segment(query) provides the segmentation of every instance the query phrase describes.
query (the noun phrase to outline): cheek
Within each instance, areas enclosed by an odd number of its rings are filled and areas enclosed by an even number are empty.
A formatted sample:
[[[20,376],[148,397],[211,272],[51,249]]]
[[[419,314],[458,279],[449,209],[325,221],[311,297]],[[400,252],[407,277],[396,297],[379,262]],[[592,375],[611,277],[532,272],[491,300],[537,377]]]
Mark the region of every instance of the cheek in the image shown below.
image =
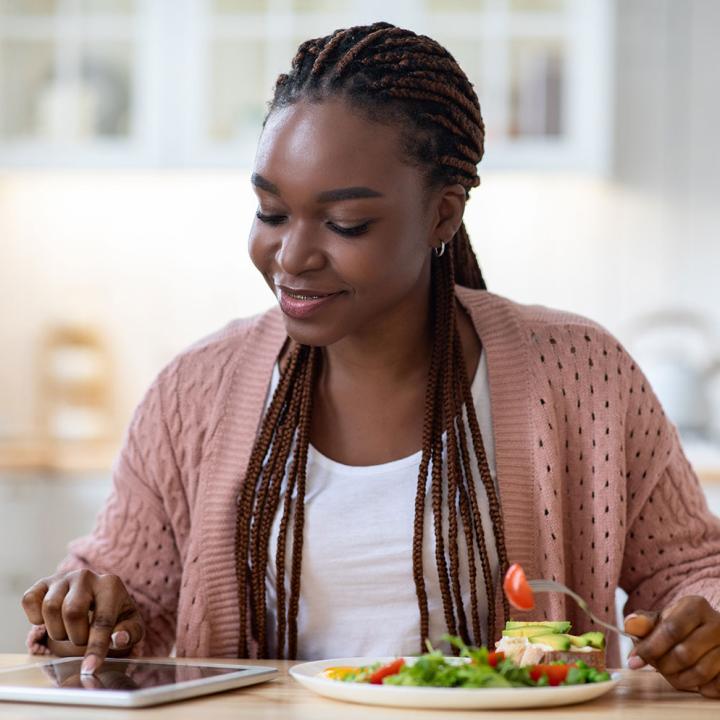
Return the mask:
[[[257,226],[257,220],[252,227],[248,239],[248,252],[251,260],[257,269],[265,276],[270,272],[273,254],[272,242],[270,240],[267,233],[263,233]]]
[[[343,279],[360,290],[364,287],[375,290],[386,289],[389,293],[394,289],[413,285],[425,264],[427,247],[413,233],[400,231],[385,233],[381,236],[368,241],[348,244],[342,254]]]

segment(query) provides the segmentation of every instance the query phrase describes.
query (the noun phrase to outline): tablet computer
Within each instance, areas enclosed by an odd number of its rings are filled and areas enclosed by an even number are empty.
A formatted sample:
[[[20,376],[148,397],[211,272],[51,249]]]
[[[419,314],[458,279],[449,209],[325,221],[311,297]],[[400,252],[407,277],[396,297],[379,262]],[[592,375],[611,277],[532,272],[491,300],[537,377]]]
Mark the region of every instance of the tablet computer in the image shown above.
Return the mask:
[[[40,702],[44,703],[120,707],[145,707],[219,692],[266,681],[277,674],[276,668],[228,663],[178,662],[174,660],[112,659],[108,658],[93,676],[80,675],[82,657],[52,660],[0,670],[0,701]]]

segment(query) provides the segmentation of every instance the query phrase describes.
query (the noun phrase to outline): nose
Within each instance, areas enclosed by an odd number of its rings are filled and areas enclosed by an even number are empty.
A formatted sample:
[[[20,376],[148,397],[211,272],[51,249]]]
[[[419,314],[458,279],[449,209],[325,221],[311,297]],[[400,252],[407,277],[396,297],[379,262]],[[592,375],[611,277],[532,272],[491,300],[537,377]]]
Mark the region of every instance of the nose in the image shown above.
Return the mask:
[[[276,261],[281,270],[288,275],[298,276],[309,271],[322,269],[325,263],[325,257],[317,236],[317,231],[312,228],[309,223],[300,220],[296,220],[288,224],[276,253]]]

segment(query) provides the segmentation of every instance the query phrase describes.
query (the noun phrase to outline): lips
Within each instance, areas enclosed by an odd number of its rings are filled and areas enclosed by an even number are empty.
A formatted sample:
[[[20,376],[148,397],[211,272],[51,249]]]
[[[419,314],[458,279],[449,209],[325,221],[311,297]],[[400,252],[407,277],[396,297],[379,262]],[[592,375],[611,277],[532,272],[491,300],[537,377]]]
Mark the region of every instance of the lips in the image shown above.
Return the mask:
[[[281,309],[288,316],[295,319],[303,319],[308,317],[337,298],[342,292],[327,292],[314,289],[306,288],[301,289],[278,286],[278,298]]]

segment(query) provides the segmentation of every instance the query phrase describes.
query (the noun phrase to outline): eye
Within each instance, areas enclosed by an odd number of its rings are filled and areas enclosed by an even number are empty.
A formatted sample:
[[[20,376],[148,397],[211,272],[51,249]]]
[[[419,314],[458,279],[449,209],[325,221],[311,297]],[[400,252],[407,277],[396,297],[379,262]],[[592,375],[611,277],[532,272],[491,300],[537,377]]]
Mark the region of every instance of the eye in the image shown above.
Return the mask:
[[[265,215],[259,209],[256,213],[256,217],[262,222],[268,224],[272,226],[276,226],[280,224],[286,220],[286,216],[282,215]]]
[[[357,226],[347,228],[345,227],[339,226],[331,222],[326,223],[330,229],[340,235],[344,236],[353,237],[361,235],[367,232],[371,223],[367,222]]]

